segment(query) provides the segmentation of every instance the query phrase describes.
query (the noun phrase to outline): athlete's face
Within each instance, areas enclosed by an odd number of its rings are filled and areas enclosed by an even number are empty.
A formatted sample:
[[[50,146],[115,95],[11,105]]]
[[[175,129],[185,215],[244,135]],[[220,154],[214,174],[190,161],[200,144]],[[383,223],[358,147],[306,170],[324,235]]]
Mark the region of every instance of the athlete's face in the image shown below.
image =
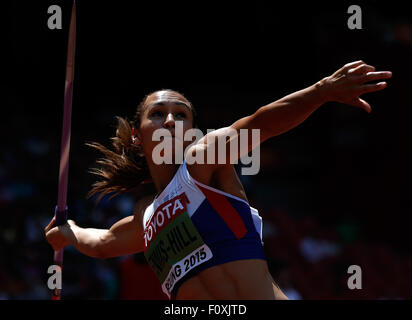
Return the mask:
[[[193,127],[193,113],[189,102],[181,95],[175,92],[167,91],[158,91],[149,96],[146,100],[142,109],[140,126],[137,131],[138,137],[141,142],[142,147],[146,157],[152,155],[152,152],[155,146],[162,141],[153,141],[153,133],[159,129],[166,129],[170,131],[171,135],[172,149],[174,152],[175,142],[178,137],[175,137],[175,132],[176,122],[180,120],[183,125],[183,137],[185,132]],[[190,141],[183,141],[183,150],[192,142]]]

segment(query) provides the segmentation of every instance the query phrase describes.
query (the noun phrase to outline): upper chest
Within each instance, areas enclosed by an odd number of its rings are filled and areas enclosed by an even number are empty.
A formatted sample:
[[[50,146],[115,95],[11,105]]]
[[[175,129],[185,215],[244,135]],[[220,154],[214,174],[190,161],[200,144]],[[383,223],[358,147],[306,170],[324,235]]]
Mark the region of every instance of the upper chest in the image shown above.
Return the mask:
[[[208,170],[204,167],[198,166],[194,166],[189,168],[189,172],[194,179],[199,182],[214,188],[230,194],[242,199],[248,202],[245,191],[233,165],[228,165],[226,166],[221,166],[216,169],[212,172],[208,172]]]

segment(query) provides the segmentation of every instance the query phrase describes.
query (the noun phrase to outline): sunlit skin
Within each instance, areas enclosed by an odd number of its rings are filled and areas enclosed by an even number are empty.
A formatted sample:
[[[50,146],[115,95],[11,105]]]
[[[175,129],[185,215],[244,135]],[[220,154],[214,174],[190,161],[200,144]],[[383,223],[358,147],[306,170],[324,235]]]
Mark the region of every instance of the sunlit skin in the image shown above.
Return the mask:
[[[154,183],[159,193],[166,187],[180,166],[175,164],[167,165],[168,164],[158,165],[153,162],[152,153],[155,146],[161,142],[152,140],[153,132],[163,128],[170,131],[172,136],[172,150],[174,156],[175,144],[175,122],[180,120],[183,124],[183,133],[193,127],[193,116],[192,111],[186,99],[177,93],[164,91],[161,91],[151,95],[146,99],[141,116],[141,123],[139,128],[137,128],[137,139],[134,144],[140,144],[143,150]],[[183,148],[186,148],[192,141],[183,141]]]
[[[236,130],[246,129],[250,131],[257,128],[260,130],[260,143],[295,128],[326,102],[333,101],[360,108],[369,113],[372,109],[368,102],[361,98],[361,95],[382,90],[387,86],[387,82],[369,83],[372,81],[388,79],[393,75],[390,71],[375,71],[375,67],[366,64],[361,60],[346,64],[331,75],[322,79],[311,86],[288,95],[254,111],[250,115],[236,121],[230,126],[210,133],[188,148],[189,152],[199,153],[206,152],[215,146],[211,141],[222,136],[228,128]],[[240,260],[212,267],[203,271],[183,283],[178,292],[177,299],[288,299],[275,284],[268,270],[267,262],[260,260]],[[108,229],[79,228],[71,219],[64,226],[54,227],[54,218],[45,229],[47,240],[56,251],[71,244],[84,254],[101,259],[136,253],[143,251],[143,212],[153,200],[153,196],[140,198],[135,207],[134,214],[117,222]],[[158,91],[146,99],[134,143],[140,145],[146,158],[152,178],[158,194],[162,192],[172,179],[180,164],[156,165],[152,160],[152,151],[159,142],[152,140],[153,131],[164,128],[174,133],[176,121],[183,121],[183,132],[193,127],[193,115],[190,105],[186,99],[176,92]],[[195,163],[187,166],[191,176],[200,182],[238,197],[247,201],[246,194],[231,163],[221,164],[205,164]],[[184,141],[184,148],[192,142]],[[253,149],[251,144],[248,151]]]
[[[265,299],[286,298],[283,294],[274,284],[265,261],[261,260],[246,260],[232,262],[210,268],[185,282],[179,289],[177,299],[227,299],[232,297],[238,299]],[[173,137],[176,121],[183,121],[183,134],[192,127],[193,115],[184,98],[175,93],[165,92],[158,92],[148,97],[141,118],[141,124],[137,135],[139,140],[135,142],[141,144],[147,160],[153,181],[159,195],[168,184],[178,170],[179,164],[165,165],[155,165],[152,160],[152,150],[159,142],[151,140],[152,135],[155,130],[163,128],[169,129]],[[197,180],[243,199],[247,200],[242,186],[232,165],[222,166],[212,181],[205,181],[203,175],[197,175],[195,169],[202,169],[196,166],[188,166],[189,173]],[[184,141],[184,149],[192,142]]]

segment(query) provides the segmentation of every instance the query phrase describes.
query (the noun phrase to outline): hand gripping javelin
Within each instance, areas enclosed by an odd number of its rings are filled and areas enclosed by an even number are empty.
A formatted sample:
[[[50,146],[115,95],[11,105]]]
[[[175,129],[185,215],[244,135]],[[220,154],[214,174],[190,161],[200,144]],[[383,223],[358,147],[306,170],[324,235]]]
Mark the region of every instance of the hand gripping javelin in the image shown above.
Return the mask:
[[[62,134],[60,163],[58,191],[58,200],[54,215],[55,225],[57,226],[65,224],[67,220],[67,214],[68,210],[66,202],[67,202],[67,195],[68,175],[70,146],[71,126],[72,103],[73,91],[74,70],[75,56],[76,24],[76,5],[74,0],[72,7],[71,19],[70,23],[68,43],[68,48],[66,70],[65,91]],[[63,264],[63,249],[54,252],[54,264],[59,266],[61,272]],[[61,296],[61,289],[57,288],[53,290],[52,296],[52,300],[60,300]]]

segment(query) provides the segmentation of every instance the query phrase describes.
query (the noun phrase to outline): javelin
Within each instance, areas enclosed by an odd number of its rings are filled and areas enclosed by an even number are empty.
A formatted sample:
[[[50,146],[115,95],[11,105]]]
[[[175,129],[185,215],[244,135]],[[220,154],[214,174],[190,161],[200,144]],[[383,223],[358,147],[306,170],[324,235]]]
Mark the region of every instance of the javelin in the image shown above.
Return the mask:
[[[59,176],[58,193],[58,200],[54,217],[56,226],[65,224],[67,220],[67,191],[68,179],[69,157],[70,147],[71,125],[72,104],[74,72],[75,52],[76,28],[76,6],[74,0],[72,7],[71,19],[70,23],[68,43],[68,48],[66,70],[65,91],[62,134]],[[63,264],[63,249],[54,252],[54,264],[59,266],[61,271]],[[52,293],[52,300],[60,300],[61,296],[61,288],[55,288]]]

